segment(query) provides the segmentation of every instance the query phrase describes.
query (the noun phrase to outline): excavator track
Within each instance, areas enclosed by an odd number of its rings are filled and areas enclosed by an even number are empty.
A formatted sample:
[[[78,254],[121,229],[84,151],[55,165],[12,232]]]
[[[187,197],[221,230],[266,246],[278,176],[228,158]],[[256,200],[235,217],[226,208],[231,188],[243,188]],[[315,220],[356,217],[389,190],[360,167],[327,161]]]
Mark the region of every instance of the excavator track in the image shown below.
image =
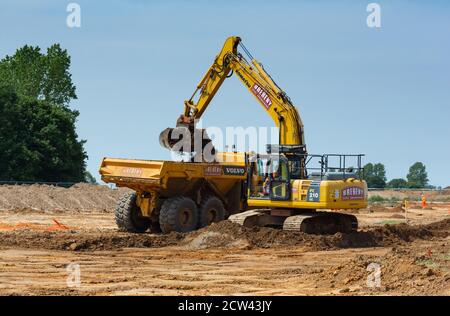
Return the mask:
[[[273,226],[277,226],[282,225],[283,218],[270,215],[270,209],[260,209],[256,210],[251,210],[244,212],[231,215],[228,219],[233,222],[246,227],[256,227]]]
[[[283,230],[304,232],[311,234],[333,234],[338,232],[347,233],[357,230],[358,225],[357,218],[353,215],[340,213],[324,212],[307,212],[296,215],[288,216],[281,216],[271,215],[271,209],[259,209],[257,210],[252,210],[230,216],[228,220],[246,227],[266,227],[266,226],[283,228]]]
[[[283,230],[300,231],[313,234],[333,234],[339,232],[348,233],[357,230],[358,223],[357,218],[353,215],[339,213],[323,212],[315,212],[311,213],[291,216],[286,218],[283,224]]]

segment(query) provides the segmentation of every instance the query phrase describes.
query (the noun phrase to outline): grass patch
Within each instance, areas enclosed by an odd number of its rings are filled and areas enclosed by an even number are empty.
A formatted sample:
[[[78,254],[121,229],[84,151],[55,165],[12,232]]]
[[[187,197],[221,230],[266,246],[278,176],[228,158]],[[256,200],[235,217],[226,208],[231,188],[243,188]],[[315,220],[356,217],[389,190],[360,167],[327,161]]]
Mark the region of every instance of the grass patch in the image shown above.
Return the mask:
[[[450,202],[450,196],[447,196],[441,197],[438,196],[434,198],[433,201],[440,202]]]
[[[437,254],[425,259],[426,258],[423,258],[416,260],[416,263],[425,267],[432,269],[439,270],[447,272],[450,272],[450,268],[448,265],[447,261],[450,261],[450,253],[445,253],[447,254]]]
[[[395,225],[400,224],[405,222],[405,220],[385,220],[378,222],[375,224],[384,225]]]
[[[392,197],[388,200],[393,203],[398,203],[402,201],[403,200],[395,196]]]
[[[426,266],[428,268],[435,269],[439,269],[440,265],[436,262],[431,259],[422,259],[417,261],[417,262],[419,265]]]
[[[373,195],[374,196],[370,196],[368,199],[369,204],[389,204],[392,206],[393,206],[404,201],[398,197],[395,196],[388,198],[383,197],[379,195]]]
[[[382,203],[388,201],[388,200],[378,195],[374,195],[370,197],[369,196],[368,202],[371,203]]]

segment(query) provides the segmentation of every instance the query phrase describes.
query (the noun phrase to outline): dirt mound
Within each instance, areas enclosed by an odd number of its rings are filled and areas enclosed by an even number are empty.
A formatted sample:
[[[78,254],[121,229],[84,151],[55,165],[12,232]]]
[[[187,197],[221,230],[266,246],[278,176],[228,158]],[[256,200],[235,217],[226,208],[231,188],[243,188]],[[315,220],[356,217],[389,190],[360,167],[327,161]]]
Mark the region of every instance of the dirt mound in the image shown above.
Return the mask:
[[[419,190],[421,189],[415,190],[406,189],[404,190],[373,190],[369,191],[369,198],[373,196],[377,196],[381,197],[385,199],[390,199],[395,198],[401,200],[407,199],[411,201],[420,200],[422,194],[424,194],[428,200],[439,201],[437,200],[447,199],[450,195],[450,189],[436,190]]]
[[[405,216],[401,214],[394,214],[390,216],[390,218],[403,219],[405,219]]]
[[[239,248],[246,249],[251,248],[246,239],[244,239],[230,235],[229,233],[224,233],[206,230],[200,233],[195,236],[190,236],[186,238],[185,242],[187,247],[193,249],[223,248]]]
[[[260,227],[248,228],[232,222],[230,221],[221,221],[221,222],[213,224],[200,230],[187,234],[185,240],[188,245],[195,244],[195,240],[203,239],[202,248],[211,248],[224,246],[226,240],[230,246],[234,243],[247,245],[247,247],[255,247],[266,248],[283,245],[284,246],[303,245],[308,246],[312,246],[312,243],[318,244],[317,239],[322,237],[298,232],[293,232],[270,228]],[[214,236],[222,236],[219,238],[203,238],[211,234]]]
[[[388,208],[382,205],[376,204],[371,204],[373,205],[369,205],[366,209],[369,213],[380,212],[388,212]]]
[[[80,183],[67,188],[45,185],[0,185],[0,211],[5,210],[14,210],[20,212],[25,211],[32,211],[55,212],[61,211],[66,212],[89,212],[94,211],[105,212],[109,212],[113,211],[119,197],[129,190],[127,189],[111,189],[107,186],[86,184],[87,183]]]
[[[350,292],[355,290],[375,293],[380,292],[384,293],[388,292],[395,293],[400,290],[401,294],[414,295],[431,295],[445,292],[448,288],[450,278],[448,258],[449,244],[439,244],[434,247],[432,253],[428,248],[420,249],[407,247],[395,248],[390,253],[385,256],[380,257],[372,256],[359,256],[349,262],[328,268],[323,271],[320,276],[324,282],[331,282],[334,287],[341,287],[340,293]],[[379,268],[380,274],[380,282],[371,286],[367,283],[369,274],[375,275],[374,271]],[[374,280],[370,278],[369,282]]]
[[[387,212],[403,213],[404,211],[401,205],[397,205],[390,207],[384,205],[376,204],[371,204],[373,205],[369,205],[365,210],[370,213]]]
[[[0,233],[0,246],[14,246],[28,248],[38,248],[68,250],[103,250],[118,249],[126,247],[151,247],[180,246],[192,249],[223,248],[238,248],[242,249],[282,247],[291,246],[301,246],[308,250],[327,250],[343,248],[353,248],[397,245],[419,239],[444,238],[450,236],[450,218],[443,221],[427,225],[409,226],[405,224],[389,225],[368,230],[345,234],[339,233],[332,235],[314,235],[262,227],[248,228],[229,221],[223,221],[197,231],[184,234],[180,233],[173,233],[166,235],[144,234],[135,234],[118,232],[74,231],[37,231],[30,229],[4,231]]]
[[[389,209],[391,212],[395,212],[402,213],[404,212],[404,210],[401,205],[397,205]]]
[[[181,234],[173,233],[166,235],[134,234],[113,232],[109,233],[98,233],[86,232],[82,233],[75,231],[67,232],[45,231],[19,230],[15,230],[0,233],[1,239],[0,244],[1,246],[44,249],[82,251],[87,250],[91,251],[96,250],[110,250],[124,248],[140,248],[161,247],[174,245],[180,242],[183,237]]]
[[[405,224],[393,225],[388,225],[381,227],[371,229],[367,231],[362,231],[346,234],[339,233],[332,235],[313,235],[300,232],[285,231],[277,229],[260,227],[248,228],[229,221],[224,221],[217,223],[211,225],[198,231],[187,234],[185,238],[185,242],[190,245],[198,246],[200,248],[209,248],[229,246],[233,246],[233,243],[247,247],[252,247],[267,248],[281,246],[303,246],[312,250],[322,250],[342,248],[357,247],[389,246],[405,242],[409,242],[415,239],[426,239],[436,237],[446,237],[450,235],[450,218],[443,221],[427,225],[409,226]]]

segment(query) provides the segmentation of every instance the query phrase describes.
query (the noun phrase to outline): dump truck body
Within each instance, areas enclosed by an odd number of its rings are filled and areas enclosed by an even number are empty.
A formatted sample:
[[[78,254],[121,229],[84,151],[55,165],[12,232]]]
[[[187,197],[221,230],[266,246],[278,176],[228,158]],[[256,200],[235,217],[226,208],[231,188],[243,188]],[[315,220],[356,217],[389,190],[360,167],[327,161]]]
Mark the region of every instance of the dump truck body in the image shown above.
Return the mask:
[[[139,213],[135,216],[143,220],[148,219],[154,227],[160,224],[160,213],[164,203],[183,198],[185,203],[187,199],[195,204],[198,214],[200,208],[206,204],[216,205],[214,211],[216,216],[209,219],[203,219],[205,223],[221,220],[232,214],[242,211],[246,209],[246,191],[245,182],[247,174],[245,163],[245,155],[238,153],[219,153],[217,159],[218,163],[206,163],[147,160],[121,159],[115,158],[104,158],[99,171],[104,182],[113,183],[120,187],[127,187],[135,191],[133,200],[138,208],[133,211]],[[191,223],[190,227],[181,230],[191,230],[203,225]],[[119,207],[126,202],[119,201]],[[199,221],[198,217],[195,221]]]
[[[147,160],[133,160],[127,159],[105,158],[102,163],[100,171],[102,176],[102,180],[108,183],[115,183],[117,186],[130,188],[136,191],[146,192],[157,192],[163,197],[170,197],[177,194],[182,194],[196,186],[197,181],[207,181],[216,188],[220,193],[226,193],[237,181],[245,179],[246,174],[244,165],[232,164],[216,164]]]

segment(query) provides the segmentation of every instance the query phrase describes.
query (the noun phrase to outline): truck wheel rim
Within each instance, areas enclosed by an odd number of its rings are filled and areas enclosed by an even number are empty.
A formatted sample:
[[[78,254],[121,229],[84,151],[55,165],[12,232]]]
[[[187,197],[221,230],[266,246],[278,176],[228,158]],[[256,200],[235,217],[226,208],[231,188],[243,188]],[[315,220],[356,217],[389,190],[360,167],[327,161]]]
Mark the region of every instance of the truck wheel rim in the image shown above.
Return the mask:
[[[186,225],[190,223],[191,221],[191,210],[186,208],[180,212],[180,221],[182,225]]]
[[[208,224],[215,222],[217,218],[217,210],[215,209],[210,209],[207,213],[207,218]]]

